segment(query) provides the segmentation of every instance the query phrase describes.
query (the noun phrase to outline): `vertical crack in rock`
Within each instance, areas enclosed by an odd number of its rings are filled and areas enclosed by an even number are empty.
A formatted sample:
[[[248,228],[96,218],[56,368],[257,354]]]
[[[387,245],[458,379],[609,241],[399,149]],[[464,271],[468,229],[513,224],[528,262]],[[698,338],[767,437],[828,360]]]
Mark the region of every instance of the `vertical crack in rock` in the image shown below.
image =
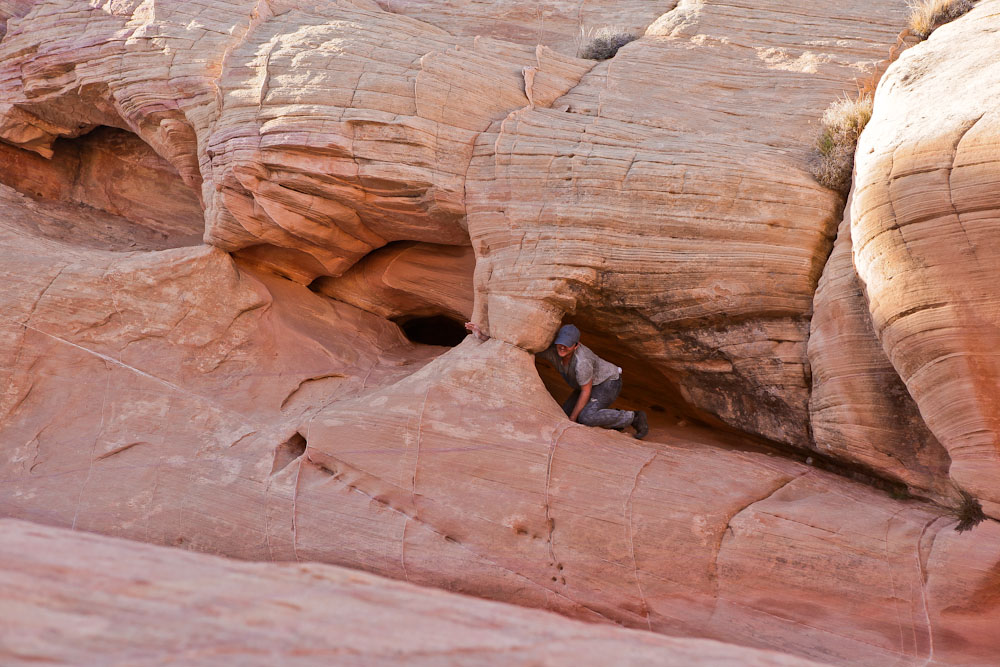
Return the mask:
[[[222,78],[228,68],[231,55],[250,39],[257,29],[273,16],[268,0],[258,0],[248,17],[245,30],[233,39],[231,43],[223,49],[216,71],[216,77],[210,81],[215,91],[215,113],[209,114],[208,127],[205,137],[212,137],[215,133],[219,118],[221,118],[225,100],[221,85]],[[213,159],[203,160],[205,170],[209,174],[202,174],[203,179],[207,181],[212,178]]]
[[[891,529],[893,520],[901,513],[908,509],[904,507],[898,510],[891,515],[886,522],[883,540],[883,553],[891,591],[892,591],[893,609],[897,624],[899,647],[899,651],[903,652],[905,646],[903,624],[900,614],[899,607],[899,599],[897,592],[891,559],[889,553],[889,533]],[[914,658],[916,650],[916,640],[914,636]]]
[[[148,508],[145,514],[143,523],[144,535],[144,541],[151,544],[152,540],[150,534],[150,514],[155,505],[155,495],[157,491],[160,480],[160,475],[161,465],[158,463],[154,465],[154,482],[150,492]]]
[[[924,543],[925,534],[935,523],[944,517],[939,516],[934,518],[923,527],[916,543],[915,555],[917,562],[918,573],[921,585],[921,597],[927,630],[928,650],[925,664],[932,663],[934,656],[933,625],[930,618],[927,589],[928,574],[927,567],[936,540],[941,528],[934,530],[929,537],[929,543],[925,548]]]
[[[270,539],[270,524],[269,520],[270,500],[270,490],[273,477],[297,461],[301,464],[302,458],[305,454],[308,446],[307,439],[298,432],[295,433],[275,447],[273,454],[272,467],[264,485],[264,501],[263,505],[265,542],[268,550],[269,559],[273,560],[273,552]],[[239,438],[231,447],[258,431],[252,431]],[[298,478],[298,471],[296,471],[296,483]],[[293,515],[293,530],[295,525]]]
[[[27,471],[30,476],[39,463],[38,459],[41,447],[41,435],[51,426],[53,422],[49,421],[41,428],[29,442],[30,445],[34,445],[34,452],[32,456],[31,463]]]
[[[405,562],[405,555],[406,533],[410,520],[409,516],[406,515],[401,533],[400,548],[400,565],[405,581],[410,582]]]
[[[544,491],[544,509],[545,523],[548,534],[547,538],[549,554],[553,566],[557,561],[554,554],[554,521],[551,515],[549,492],[553,458],[559,441],[562,437],[569,429],[573,428],[573,424],[568,424],[561,427],[561,430],[553,433],[553,438],[550,445],[547,463],[545,484]]]
[[[262,72],[262,79],[260,85],[257,108],[259,114],[261,111],[270,87],[270,64],[272,56],[281,39],[277,36],[271,40],[264,58],[264,62],[261,68]]]
[[[428,397],[431,387],[429,387],[425,392],[418,419],[415,448],[414,465],[411,481],[411,487],[410,491],[411,501],[415,509],[416,484],[418,471],[423,421],[427,403]]]
[[[652,632],[650,610],[643,592],[638,572],[633,536],[633,498],[642,474],[658,455],[659,451],[654,451],[638,470],[632,487],[623,508],[623,512],[630,555],[633,562],[633,571],[640,600],[642,610],[646,618],[648,630]]]
[[[731,525],[732,521],[745,511],[757,504],[767,500],[790,484],[812,473],[814,470],[807,470],[791,478],[780,482],[764,496],[753,500],[735,511],[727,520],[725,528],[721,531],[715,551],[715,556],[711,563],[709,575],[715,586],[714,597],[716,606],[720,598],[720,586],[718,570],[718,564],[727,531],[732,533]]]
[[[296,473],[292,497],[292,549],[296,562],[300,561],[297,549],[297,529],[298,525],[297,518],[297,502],[300,490],[301,471],[304,464],[310,463],[308,457],[303,457],[300,461]]]
[[[952,163],[948,170],[948,193],[949,203],[956,217],[959,227],[962,231],[967,245],[977,263],[979,262],[979,257],[976,251],[976,247],[970,239],[960,214],[954,202],[953,193],[952,180],[959,151],[960,145],[965,137],[985,115],[985,112],[961,129],[953,147]]]

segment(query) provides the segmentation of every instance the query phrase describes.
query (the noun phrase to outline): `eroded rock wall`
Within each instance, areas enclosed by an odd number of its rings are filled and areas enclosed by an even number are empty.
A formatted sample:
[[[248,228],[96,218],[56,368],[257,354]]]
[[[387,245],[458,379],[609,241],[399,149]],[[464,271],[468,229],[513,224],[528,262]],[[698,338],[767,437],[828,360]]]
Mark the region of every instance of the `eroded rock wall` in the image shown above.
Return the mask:
[[[1000,264],[997,183],[1000,178],[997,116],[993,106],[1000,83],[995,35],[1000,23],[1000,3],[985,0],[964,17],[935,31],[929,40],[905,52],[887,72],[875,97],[875,113],[859,144],[851,231],[855,265],[865,289],[873,327],[890,361],[919,408],[922,419],[951,456],[950,477],[959,486],[980,499],[990,515],[1000,516],[1000,447],[996,405],[999,370],[996,353],[1000,315],[992,285]]]
[[[545,344],[564,314],[579,311],[585,329],[614,336],[694,413],[709,415],[744,431],[801,447],[809,443],[805,343],[813,292],[834,234],[842,203],[808,176],[805,165],[812,118],[884,55],[902,21],[903,2],[865,3],[850,11],[814,2],[792,12],[780,5],[753,8],[697,3],[670,4],[638,40],[601,65],[492,38],[452,36],[441,27],[382,10],[375,3],[342,1],[334,3],[177,3],[96,5],[61,21],[59,2],[36,9],[4,43],[5,139],[45,153],[55,136],[74,136],[84,124],[126,125],[172,163],[189,184],[201,185],[206,208],[206,240],[226,250],[252,249],[256,259],[301,282],[342,273],[376,247],[402,240],[474,245],[478,257],[476,318],[496,336],[535,351]],[[195,45],[198,56],[183,70],[172,65]],[[74,28],[91,36],[85,48],[71,48]],[[765,30],[763,24],[790,26],[798,20],[801,30]],[[106,75],[111,61],[127,63],[113,77]]]
[[[849,201],[834,247],[816,291],[808,345],[812,382],[810,398],[810,423],[816,451],[859,464],[880,474],[905,483],[910,490],[919,494],[931,494],[946,503],[954,503],[958,496],[948,479],[950,456],[923,422],[916,404],[886,355],[874,331],[864,291],[853,264]]]
[[[806,343],[813,294],[841,214],[842,200],[815,182],[805,168],[816,116],[894,43],[905,4],[893,2],[832,7],[825,3],[755,6],[681,2],[612,60],[598,65],[550,109],[519,110],[484,134],[469,174],[470,229],[479,258],[477,316],[489,322],[493,334],[532,350],[541,349],[565,313],[581,310],[590,329],[613,330],[621,345],[656,368],[693,405],[746,432],[801,446],[808,442]],[[746,29],[765,21],[770,25],[796,25],[794,30]]]

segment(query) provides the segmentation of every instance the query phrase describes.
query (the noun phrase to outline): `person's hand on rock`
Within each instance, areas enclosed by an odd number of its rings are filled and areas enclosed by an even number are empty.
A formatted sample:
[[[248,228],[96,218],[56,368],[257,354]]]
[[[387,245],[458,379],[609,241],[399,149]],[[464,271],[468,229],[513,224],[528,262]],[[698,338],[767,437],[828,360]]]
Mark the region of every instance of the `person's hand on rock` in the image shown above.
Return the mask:
[[[485,341],[489,339],[489,336],[483,333],[479,325],[473,322],[466,322],[465,325],[466,330],[477,337],[480,341]]]

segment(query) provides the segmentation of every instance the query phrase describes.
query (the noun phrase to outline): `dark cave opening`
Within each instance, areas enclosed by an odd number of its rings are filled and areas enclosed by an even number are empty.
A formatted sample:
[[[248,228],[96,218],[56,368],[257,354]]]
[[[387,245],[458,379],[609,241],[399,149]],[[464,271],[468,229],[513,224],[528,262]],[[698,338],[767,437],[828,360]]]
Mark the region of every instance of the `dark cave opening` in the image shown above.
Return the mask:
[[[419,344],[451,347],[455,347],[463,341],[467,334],[463,323],[449,316],[438,314],[434,315],[401,319],[396,322],[410,341]]]

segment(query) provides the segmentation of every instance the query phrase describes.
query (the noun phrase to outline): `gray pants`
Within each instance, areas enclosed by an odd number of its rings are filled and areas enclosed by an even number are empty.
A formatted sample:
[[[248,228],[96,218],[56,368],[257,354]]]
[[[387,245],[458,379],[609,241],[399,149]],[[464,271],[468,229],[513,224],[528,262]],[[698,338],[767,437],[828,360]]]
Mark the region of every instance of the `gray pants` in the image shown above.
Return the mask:
[[[595,426],[610,429],[623,429],[631,424],[635,412],[626,410],[608,409],[617,397],[622,387],[621,378],[606,381],[592,387],[590,399],[578,416],[578,423],[588,426]],[[576,389],[561,406],[568,417],[575,407],[580,395],[580,390]]]

